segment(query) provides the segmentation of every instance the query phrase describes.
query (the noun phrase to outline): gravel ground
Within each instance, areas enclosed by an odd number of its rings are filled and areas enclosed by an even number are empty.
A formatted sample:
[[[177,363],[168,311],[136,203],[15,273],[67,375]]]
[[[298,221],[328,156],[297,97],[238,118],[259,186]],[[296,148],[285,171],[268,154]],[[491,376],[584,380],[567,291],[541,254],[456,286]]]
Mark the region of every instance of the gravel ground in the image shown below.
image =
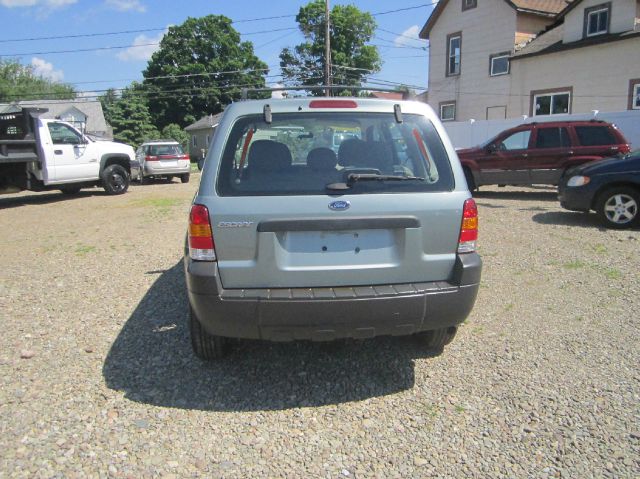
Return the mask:
[[[186,303],[181,258],[188,206],[200,178],[194,174],[191,184],[134,185],[126,195],[112,198],[95,189],[70,198],[57,193],[0,196],[1,253],[0,314],[0,477],[381,477],[505,477],[636,478],[640,476],[640,410],[639,331],[640,278],[638,274],[639,230],[622,232],[600,229],[594,216],[562,211],[551,189],[488,188],[477,195],[481,219],[481,253],[485,261],[481,291],[474,311],[443,355],[433,356],[408,337],[320,344],[240,342],[226,360],[207,365],[192,357],[186,325]]]

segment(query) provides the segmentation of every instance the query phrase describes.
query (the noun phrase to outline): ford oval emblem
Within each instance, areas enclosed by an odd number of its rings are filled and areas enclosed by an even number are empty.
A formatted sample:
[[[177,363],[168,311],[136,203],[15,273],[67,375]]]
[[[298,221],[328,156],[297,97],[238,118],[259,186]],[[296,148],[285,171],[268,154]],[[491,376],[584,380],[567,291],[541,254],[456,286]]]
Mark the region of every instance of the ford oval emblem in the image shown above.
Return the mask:
[[[340,200],[336,201],[332,201],[328,206],[330,210],[339,211],[348,209],[351,205],[352,204],[348,201]]]

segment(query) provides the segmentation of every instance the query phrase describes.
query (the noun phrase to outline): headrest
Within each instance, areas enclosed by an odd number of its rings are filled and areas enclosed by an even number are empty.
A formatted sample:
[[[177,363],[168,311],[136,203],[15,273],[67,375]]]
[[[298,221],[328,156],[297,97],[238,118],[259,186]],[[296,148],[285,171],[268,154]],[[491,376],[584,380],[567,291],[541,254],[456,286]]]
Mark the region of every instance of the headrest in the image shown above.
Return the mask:
[[[290,150],[285,144],[270,140],[257,140],[251,144],[248,156],[248,167],[253,171],[272,172],[286,169],[292,165],[292,158]]]
[[[311,150],[307,156],[307,164],[313,171],[324,171],[335,170],[337,162],[337,157],[335,153],[332,149],[325,147],[319,147]]]
[[[343,141],[340,145],[338,152],[338,163],[342,166],[363,166],[366,161],[366,144],[362,139],[352,138]]]

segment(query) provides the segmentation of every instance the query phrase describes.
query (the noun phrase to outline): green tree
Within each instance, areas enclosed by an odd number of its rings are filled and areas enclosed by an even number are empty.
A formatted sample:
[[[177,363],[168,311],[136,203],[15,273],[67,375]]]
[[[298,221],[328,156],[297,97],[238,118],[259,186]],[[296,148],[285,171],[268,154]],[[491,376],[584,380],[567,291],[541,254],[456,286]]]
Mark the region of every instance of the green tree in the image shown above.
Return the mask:
[[[146,95],[144,90],[139,83],[135,82],[129,87],[125,88],[122,92],[121,97],[116,101],[109,101],[103,97],[109,95],[109,98],[113,99],[109,92],[100,99],[106,107],[105,115],[114,130],[114,138],[118,140],[136,147],[145,141],[151,139],[156,139],[160,137],[160,133],[154,124],[146,102]]]
[[[178,125],[173,123],[163,127],[161,135],[163,139],[172,139],[180,143],[185,151],[188,151],[188,145],[190,137],[188,133]]]
[[[36,74],[32,66],[28,65],[26,66],[14,60],[0,60],[0,102],[15,102],[23,100],[62,99],[72,99],[76,97],[76,93],[74,89],[71,85],[54,82]]]
[[[360,10],[352,5],[337,5],[332,8],[330,15],[330,34],[332,73],[332,84],[360,86],[364,77],[373,72],[380,71],[381,61],[377,48],[367,44],[371,39],[376,27],[375,20],[371,14]],[[280,55],[280,65],[287,85],[306,86],[324,85],[326,21],[324,0],[315,0],[300,8],[296,18],[300,29],[306,41],[292,48],[284,48]],[[316,96],[324,93],[316,90]]]
[[[170,27],[160,43],[160,49],[154,53],[144,73],[144,85],[148,93],[149,109],[159,128],[174,123],[183,127],[195,119],[222,111],[223,107],[241,96],[242,87],[264,87],[267,65],[255,56],[251,42],[241,42],[240,35],[232,26],[229,18],[215,14],[199,18],[188,18],[182,25]]]

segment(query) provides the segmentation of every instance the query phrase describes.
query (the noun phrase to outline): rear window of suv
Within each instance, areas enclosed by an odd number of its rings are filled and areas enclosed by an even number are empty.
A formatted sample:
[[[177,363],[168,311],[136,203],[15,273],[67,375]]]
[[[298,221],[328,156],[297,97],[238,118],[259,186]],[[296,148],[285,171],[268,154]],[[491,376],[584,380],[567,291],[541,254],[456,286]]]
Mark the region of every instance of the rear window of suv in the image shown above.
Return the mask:
[[[581,145],[585,146],[589,146],[612,145],[617,143],[615,138],[608,126],[576,126],[575,130]]]
[[[452,190],[454,185],[453,176],[445,148],[433,124],[421,115],[403,115],[403,123],[397,123],[393,113],[371,113],[365,112],[331,113],[310,113],[273,114],[271,124],[265,123],[263,115],[246,116],[238,119],[231,129],[224,151],[217,183],[218,195],[227,196],[324,195],[343,189],[342,193],[354,194],[371,193],[397,193]]]
[[[181,146],[176,144],[177,145],[168,144],[170,145],[148,145],[148,154],[153,156],[170,155],[182,155],[183,151]]]

